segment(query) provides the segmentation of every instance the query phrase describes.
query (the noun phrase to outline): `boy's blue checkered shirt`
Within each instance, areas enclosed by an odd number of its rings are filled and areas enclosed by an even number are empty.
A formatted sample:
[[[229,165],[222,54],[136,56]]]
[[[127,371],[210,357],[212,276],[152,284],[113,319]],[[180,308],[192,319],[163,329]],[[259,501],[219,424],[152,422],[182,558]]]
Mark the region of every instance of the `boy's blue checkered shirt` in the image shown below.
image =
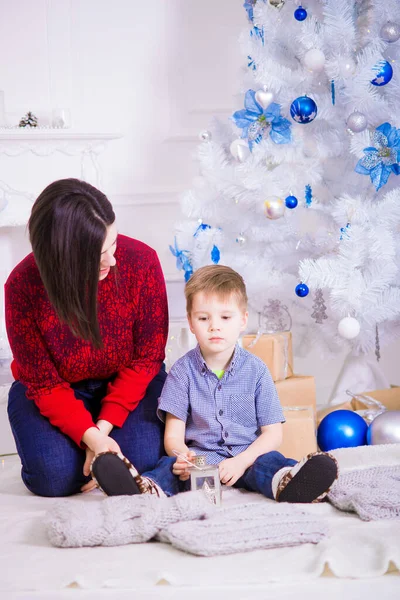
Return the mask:
[[[260,427],[285,421],[275,386],[267,366],[257,357],[236,345],[232,359],[221,380],[207,367],[198,346],[176,361],[170,370],[159,399],[158,416],[165,421],[165,411],[186,422],[185,443],[198,454],[205,455],[209,464],[216,464],[227,458],[235,456],[246,449],[260,435]]]

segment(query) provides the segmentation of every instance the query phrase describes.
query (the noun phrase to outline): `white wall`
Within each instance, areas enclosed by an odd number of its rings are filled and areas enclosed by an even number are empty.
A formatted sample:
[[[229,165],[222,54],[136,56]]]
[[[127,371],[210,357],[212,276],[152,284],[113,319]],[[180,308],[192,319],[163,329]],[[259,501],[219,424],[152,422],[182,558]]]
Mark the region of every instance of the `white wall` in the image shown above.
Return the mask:
[[[245,22],[243,0],[113,0],[0,0],[0,89],[4,90],[8,124],[14,124],[30,109],[46,124],[53,108],[61,106],[70,108],[74,128],[83,131],[120,132],[124,137],[109,144],[99,159],[102,170],[102,187],[115,205],[120,231],[141,239],[157,249],[168,281],[181,279],[167,245],[172,241],[174,224],[179,218],[179,194],[189,186],[197,168],[192,157],[198,141],[198,133],[206,128],[212,115],[230,115],[241,85],[241,69],[244,63],[236,40]],[[79,158],[59,154],[44,158],[25,153],[19,157],[0,156],[0,179],[17,189],[37,194],[52,180],[66,176],[80,176]],[[326,401],[344,357],[329,363],[311,353],[307,358],[296,360],[295,371],[316,375],[319,404]],[[392,383],[400,383],[397,344],[383,354],[381,365]],[[29,249],[21,230],[2,232],[14,238],[11,260],[14,265]]]

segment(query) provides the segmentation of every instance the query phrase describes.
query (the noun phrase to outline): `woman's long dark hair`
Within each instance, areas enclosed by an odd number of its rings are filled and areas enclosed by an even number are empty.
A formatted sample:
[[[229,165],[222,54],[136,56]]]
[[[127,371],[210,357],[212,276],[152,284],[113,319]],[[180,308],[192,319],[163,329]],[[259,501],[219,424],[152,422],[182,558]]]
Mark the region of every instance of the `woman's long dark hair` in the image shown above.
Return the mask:
[[[101,253],[108,227],[115,221],[115,215],[110,202],[104,194],[86,182],[75,179],[62,179],[54,182],[45,188],[34,203],[28,225],[30,240],[38,269],[49,298],[57,313],[60,321],[68,325],[75,336],[91,342],[97,348],[102,348],[102,343],[97,314],[97,296]]]

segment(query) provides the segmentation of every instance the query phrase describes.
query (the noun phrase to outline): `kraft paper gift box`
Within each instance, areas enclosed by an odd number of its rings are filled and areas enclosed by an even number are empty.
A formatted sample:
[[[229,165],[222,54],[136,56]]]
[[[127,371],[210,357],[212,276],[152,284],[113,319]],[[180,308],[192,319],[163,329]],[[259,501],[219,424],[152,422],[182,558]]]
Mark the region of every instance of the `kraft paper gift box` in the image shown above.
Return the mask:
[[[376,400],[385,406],[389,410],[400,410],[400,387],[393,386],[393,387],[387,389],[370,391],[371,392],[364,392],[361,394],[354,394],[354,397],[350,399],[347,402],[335,405],[319,410],[317,414],[317,421],[318,425],[325,416],[336,410],[346,410],[357,411],[369,409],[373,410],[374,407],[367,402],[363,402],[363,396],[366,396]]]
[[[298,406],[312,406],[314,411],[316,411],[316,395],[315,380],[313,376],[294,375],[294,376],[281,381],[277,381],[275,384],[278,394],[280,402],[283,407]]]
[[[364,403],[362,396],[366,396],[378,401],[382,404],[389,410],[400,410],[400,387],[394,386],[388,389],[369,391],[371,392],[363,392],[363,394],[354,394],[358,397],[353,397],[351,402],[354,410],[362,410],[368,408],[374,408]]]
[[[295,406],[285,407],[284,405],[283,410],[286,421],[283,425],[283,441],[278,451],[288,458],[292,458],[296,460],[300,460],[308,454],[317,451],[316,428],[314,406]]]
[[[242,339],[242,347],[260,358],[268,367],[274,381],[278,381],[283,380],[293,375],[293,363],[292,340],[292,336],[291,332],[279,332],[271,334],[263,334],[259,336],[255,335],[244,335]]]

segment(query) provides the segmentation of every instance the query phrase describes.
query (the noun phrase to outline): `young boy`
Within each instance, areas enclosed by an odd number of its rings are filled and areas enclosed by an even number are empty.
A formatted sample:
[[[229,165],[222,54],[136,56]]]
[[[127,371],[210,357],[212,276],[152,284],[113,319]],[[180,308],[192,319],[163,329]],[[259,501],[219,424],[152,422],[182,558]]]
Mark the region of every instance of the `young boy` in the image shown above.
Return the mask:
[[[100,464],[101,456],[93,462],[93,475],[105,492],[111,495],[125,493],[155,493],[169,496],[189,489],[190,467],[184,459],[191,460],[195,454],[205,455],[208,464],[218,464],[220,479],[223,484],[258,492],[269,498],[282,502],[308,503],[323,500],[337,476],[337,465],[334,457],[324,453],[309,455],[300,462],[285,457],[277,451],[282,441],[282,425],[284,418],[274,383],[267,367],[260,359],[240,347],[237,342],[240,334],[245,329],[248,317],[246,288],[242,277],[229,267],[218,265],[199,268],[187,283],[185,289],[189,325],[199,345],[177,361],[170,370],[159,400],[158,416],[165,421],[164,445],[167,455],[161,459],[154,470],[139,475],[133,466],[128,463],[132,477],[127,478],[125,468],[114,469],[113,486],[107,479],[107,459],[110,467],[120,461],[116,456],[103,456],[104,466]]]

